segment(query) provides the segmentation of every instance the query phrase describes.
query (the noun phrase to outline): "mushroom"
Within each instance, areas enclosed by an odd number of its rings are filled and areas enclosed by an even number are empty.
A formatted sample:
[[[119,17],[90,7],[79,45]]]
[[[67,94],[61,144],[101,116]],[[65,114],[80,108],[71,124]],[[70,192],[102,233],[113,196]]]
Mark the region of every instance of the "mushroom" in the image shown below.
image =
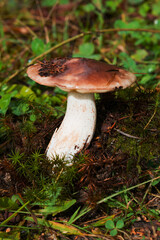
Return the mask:
[[[104,62],[102,62],[90,59],[80,58],[56,58],[50,61],[43,61],[30,66],[27,70],[27,73],[30,78],[40,84],[53,87],[57,86],[61,89],[68,92],[67,107],[65,116],[59,128],[55,130],[55,131],[46,150],[46,155],[50,160],[56,157],[62,158],[66,161],[70,163],[74,155],[90,144],[95,130],[96,120],[96,108],[95,104],[94,93],[102,93],[128,87],[134,82],[136,78],[134,74],[114,65],[109,65]]]

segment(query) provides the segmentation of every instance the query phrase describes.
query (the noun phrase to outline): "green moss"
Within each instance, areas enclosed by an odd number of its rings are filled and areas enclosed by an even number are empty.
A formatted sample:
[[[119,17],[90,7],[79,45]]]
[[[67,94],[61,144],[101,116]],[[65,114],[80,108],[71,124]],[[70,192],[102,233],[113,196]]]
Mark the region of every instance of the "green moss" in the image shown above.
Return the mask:
[[[157,92],[133,92],[132,88],[132,98],[126,97],[127,91],[123,91],[116,95],[116,102],[123,102],[122,105],[127,106],[125,109],[121,108],[121,113],[119,108],[118,110],[119,114],[117,119],[115,119],[116,123],[115,127],[117,131],[116,132],[114,128],[109,136],[106,145],[110,146],[113,145],[112,149],[112,153],[115,153],[119,151],[128,155],[128,171],[134,166],[136,166],[138,170],[138,173],[140,173],[142,164],[148,164],[148,162],[156,158],[160,155],[160,151],[159,144],[160,136],[159,132],[160,124],[159,126],[160,112],[158,97],[159,97]],[[112,114],[116,114],[113,111]],[[110,147],[106,147],[109,148],[111,151]]]

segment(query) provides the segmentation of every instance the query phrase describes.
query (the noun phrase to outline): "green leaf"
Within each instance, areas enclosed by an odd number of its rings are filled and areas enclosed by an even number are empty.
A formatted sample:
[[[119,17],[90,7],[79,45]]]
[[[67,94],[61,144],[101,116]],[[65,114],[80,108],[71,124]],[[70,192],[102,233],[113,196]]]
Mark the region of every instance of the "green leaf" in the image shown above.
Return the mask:
[[[99,54],[93,54],[87,57],[91,59],[100,60],[101,59],[101,55]]]
[[[153,186],[157,185],[160,181],[160,179],[158,179],[154,181],[150,184]]]
[[[68,225],[65,223],[65,224],[53,221],[48,221],[44,219],[38,218],[37,217],[38,224],[43,225],[41,226],[45,226],[61,231],[62,233],[81,236],[85,235],[80,231],[80,230],[75,227]],[[25,219],[29,221],[33,221],[32,222],[35,220],[31,217],[26,217]]]
[[[37,38],[36,38],[32,41],[31,45],[31,48],[33,52],[37,55],[43,52],[40,51],[43,49],[44,49],[44,43],[41,39]]]
[[[35,122],[37,117],[36,116],[35,114],[31,114],[30,117],[30,121]]]
[[[93,43],[84,43],[80,45],[79,49],[80,53],[85,55],[88,56],[94,53],[95,48]]]
[[[0,197],[0,210],[8,210],[12,209],[13,210],[18,207],[18,204],[11,198],[6,197],[2,197],[1,199]]]
[[[157,1],[157,3],[153,4],[152,9],[152,14],[158,16],[160,15],[160,1]]]
[[[31,46],[31,48],[33,52],[35,55],[39,55],[41,54],[50,48],[50,43],[45,44],[42,39],[38,38],[36,38],[32,41]]]
[[[152,75],[148,75],[150,74],[146,75],[143,77],[142,77],[140,82],[139,83],[143,85],[147,84],[152,78]]]
[[[5,115],[5,114],[8,109],[8,107],[10,103],[11,97],[10,96],[6,94],[5,96],[1,96],[0,103],[0,113]]]
[[[137,29],[143,26],[140,25],[140,22],[137,20],[131,21],[133,22],[127,22],[129,23],[124,22],[121,20],[116,20],[114,24],[114,27],[117,28],[125,28],[123,29],[128,28],[133,29]],[[142,38],[142,34],[140,33],[129,31],[120,31],[119,33],[120,35],[124,35],[128,34],[126,35],[132,35],[130,36],[136,37],[138,33],[138,37]]]
[[[129,4],[133,5],[137,5],[141,4],[144,0],[128,0]]]
[[[117,8],[122,1],[123,0],[116,0],[113,5],[113,1],[109,0],[110,1],[106,1],[106,7],[108,8],[113,12],[115,12]]]
[[[89,56],[85,55],[87,54],[82,54],[78,53],[80,54],[76,53],[78,54],[73,54],[72,57],[79,57],[84,58],[82,57],[90,59],[100,60],[101,59],[101,55],[99,54],[93,54]]]
[[[54,5],[59,1],[56,0],[42,0],[42,6],[46,7],[50,7]]]
[[[117,229],[114,229],[110,231],[110,235],[112,236],[116,236],[117,234]]]
[[[137,61],[140,61],[144,59],[148,54],[149,53],[145,50],[143,49],[139,49],[137,50],[136,50],[135,54],[131,55],[133,56],[131,57]]]
[[[127,217],[130,217],[134,215],[134,214],[135,213],[131,212],[127,214]]]
[[[83,208],[80,212],[79,209],[80,211],[80,206],[73,214],[70,219],[69,218],[68,224],[72,224],[74,222],[82,216],[89,212],[91,209],[86,207],[87,208]]]
[[[35,93],[31,90],[32,89],[26,86],[19,86],[21,87],[17,94],[16,95],[17,98],[21,98],[26,97],[30,99],[31,100],[35,99],[36,97]]]
[[[89,3],[83,6],[83,10],[89,13],[90,12],[91,12],[95,10],[95,6],[91,3]]]
[[[58,94],[67,95],[66,91],[64,91],[57,87],[54,88],[54,93]]]
[[[12,229],[12,231],[8,233],[2,232],[0,232],[0,240],[14,240],[12,239],[16,240],[20,240],[20,230],[19,232],[17,231],[13,231]]]
[[[105,11],[105,9],[103,5],[102,0],[92,0],[93,4],[97,7],[96,8],[103,12]]]
[[[97,221],[93,223],[90,224],[95,227],[103,226],[106,222],[107,221],[112,219],[113,217],[114,219],[114,215],[110,215],[112,216],[109,216],[103,219]]]
[[[58,2],[62,5],[70,3],[69,2],[69,0],[60,0],[60,2]]]
[[[116,20],[114,25],[116,29],[117,28],[133,28],[134,29],[139,27],[140,26],[138,21],[133,21],[128,23],[124,22],[121,20]]]
[[[107,222],[106,220],[105,226],[107,229],[111,229],[115,228],[115,225],[113,221],[112,220],[108,220]]]
[[[101,59],[101,55],[99,54],[94,54],[95,48],[95,47],[93,43],[84,43],[80,45],[79,48],[79,52],[77,53],[75,53],[71,56],[74,57],[82,57],[92,59],[99,60]]]
[[[120,59],[121,59],[123,64],[122,64],[124,68],[125,68],[132,71],[138,72],[137,69],[136,63],[127,53],[123,52],[122,51],[119,55]]]
[[[156,65],[149,65],[147,66],[146,67],[146,68],[149,74],[150,73],[154,73],[154,72],[156,69]]]
[[[11,101],[11,98],[15,96],[17,93],[17,91],[12,91],[14,92],[6,94],[2,93],[0,94],[1,98],[0,99],[0,113],[4,115],[5,115],[8,109],[9,105]]]
[[[46,208],[39,210],[39,212],[47,214],[52,214],[52,216],[54,216],[58,213],[62,212],[68,209],[73,205],[74,205],[76,201],[74,198],[73,200],[67,201],[64,202],[63,205],[59,206],[47,206]]]
[[[121,220],[118,220],[116,224],[116,228],[120,229],[124,227],[124,222],[121,218]]]
[[[13,107],[11,107],[13,114],[14,114],[18,116],[22,115],[28,112],[29,108],[29,104],[24,102],[18,102],[20,101],[16,102],[11,106]]]
[[[144,3],[144,5],[143,3],[139,9],[139,12],[142,17],[146,17],[147,13],[150,9],[150,8],[148,3]]]
[[[154,21],[154,25],[156,29],[160,29],[160,19],[155,19]]]
[[[12,200],[16,202],[18,200],[22,205],[26,204],[24,202],[19,195],[13,195],[11,198]],[[29,212],[30,212],[27,206],[28,205],[25,205],[25,209]],[[22,153],[21,155],[23,155]]]

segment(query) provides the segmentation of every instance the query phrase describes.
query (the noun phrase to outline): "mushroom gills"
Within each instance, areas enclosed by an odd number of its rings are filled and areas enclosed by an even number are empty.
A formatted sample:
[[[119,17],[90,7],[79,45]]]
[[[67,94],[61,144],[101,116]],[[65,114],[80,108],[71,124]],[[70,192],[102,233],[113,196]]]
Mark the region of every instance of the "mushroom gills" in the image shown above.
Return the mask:
[[[74,155],[80,151],[86,146],[87,147],[90,143],[93,136],[95,130],[96,120],[96,109],[94,95],[93,93],[88,93],[82,94],[74,91],[68,93],[67,103],[67,107],[65,116],[59,128],[60,129],[56,129],[53,135],[47,148],[46,153],[47,157],[51,160],[57,157],[62,158],[70,164]]]

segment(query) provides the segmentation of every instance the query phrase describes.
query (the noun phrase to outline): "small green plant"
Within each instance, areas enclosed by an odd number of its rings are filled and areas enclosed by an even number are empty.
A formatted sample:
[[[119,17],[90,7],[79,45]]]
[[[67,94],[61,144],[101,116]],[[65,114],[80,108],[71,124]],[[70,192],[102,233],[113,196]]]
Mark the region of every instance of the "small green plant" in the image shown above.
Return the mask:
[[[97,60],[100,60],[101,59],[101,55],[99,54],[95,54],[95,48],[94,44],[90,42],[85,42],[87,43],[82,43],[79,47],[79,52],[77,53],[75,53],[71,56],[76,57],[82,57],[89,58]]]
[[[31,44],[31,48],[34,54],[38,56],[39,55],[43,53],[43,52],[48,50],[51,46],[50,42],[49,41],[46,45],[43,40],[39,38],[35,38],[32,42]]]
[[[110,220],[106,221],[105,225],[106,229],[110,231],[110,235],[112,236],[116,236],[120,228],[121,230],[124,226],[124,222],[123,219],[121,219],[119,220],[116,222],[115,222],[112,220]]]

